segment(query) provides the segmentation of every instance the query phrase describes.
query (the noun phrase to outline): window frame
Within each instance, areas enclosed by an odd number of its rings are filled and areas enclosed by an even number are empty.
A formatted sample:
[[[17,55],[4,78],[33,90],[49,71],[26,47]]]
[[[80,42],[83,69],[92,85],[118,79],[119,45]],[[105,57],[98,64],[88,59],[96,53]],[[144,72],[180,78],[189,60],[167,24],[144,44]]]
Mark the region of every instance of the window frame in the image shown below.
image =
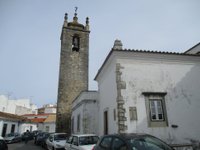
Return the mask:
[[[165,97],[167,93],[165,92],[143,92],[142,94],[144,95],[145,99],[146,110],[147,116],[148,127],[167,127],[168,125],[167,111],[166,110]],[[161,103],[161,107],[162,111],[163,119],[152,119],[152,111],[150,102],[152,101],[160,101]],[[157,112],[157,116],[158,114],[158,110],[156,110]]]

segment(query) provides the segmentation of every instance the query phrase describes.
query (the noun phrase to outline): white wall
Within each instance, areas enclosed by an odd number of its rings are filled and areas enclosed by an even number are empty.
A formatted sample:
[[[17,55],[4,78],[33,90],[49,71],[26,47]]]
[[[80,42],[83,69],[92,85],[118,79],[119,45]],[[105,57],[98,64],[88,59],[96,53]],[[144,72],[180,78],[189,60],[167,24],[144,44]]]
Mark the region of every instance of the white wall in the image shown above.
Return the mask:
[[[1,120],[0,123],[0,136],[2,136],[3,126],[5,124],[7,124],[6,134],[11,133],[11,129],[12,125],[15,125],[15,129],[14,132],[19,132],[19,126],[18,122],[6,120]]]
[[[97,112],[98,114],[97,103],[97,93],[96,91],[90,92],[86,91],[88,92],[82,92],[80,96],[73,102],[72,107],[72,113],[71,120],[73,117],[74,121],[74,128],[73,133],[82,133],[80,134],[87,133],[93,133],[97,134],[98,128],[98,117]],[[79,114],[80,116],[80,129],[78,132],[77,127],[77,119]]]
[[[126,132],[139,132],[152,134],[170,143],[182,144],[183,143],[189,143],[193,140],[200,140],[200,127],[199,129],[200,120],[199,113],[200,115],[200,94],[199,96],[200,82],[199,78],[200,74],[200,57],[195,56],[155,53],[136,53],[124,52],[120,51],[112,54],[101,70],[96,79],[98,81],[99,93],[99,135],[103,135],[104,125],[103,114],[106,109],[109,113],[109,126],[108,133],[114,133],[118,132],[117,122],[113,118],[113,109],[117,107],[116,99],[117,95],[116,86],[116,64],[119,63],[123,67],[119,70],[122,72],[121,77],[126,84],[126,88],[121,90],[122,96],[125,103],[125,115],[128,120],[124,123],[128,126]],[[168,122],[168,127],[148,127],[147,114],[145,102],[145,98],[142,92],[166,92],[165,100]],[[138,121],[130,121],[129,112],[129,107],[133,106],[137,108]],[[177,128],[172,128],[171,125],[177,125]]]
[[[27,130],[31,131],[37,130],[37,125],[32,123],[21,123],[19,129],[19,133],[21,134],[27,131]],[[31,129],[32,129],[33,130],[31,130]]]
[[[117,133],[118,131],[117,120],[114,121],[114,109],[118,110],[117,109],[117,98],[116,79],[116,73],[115,71],[116,65],[114,61],[113,59],[113,61],[108,67],[107,65],[105,70],[103,70],[103,72],[98,79],[99,98],[99,118],[98,116],[99,124],[99,134],[100,136],[104,134],[104,112],[107,111],[108,111],[108,133]]]
[[[1,106],[0,107],[0,111],[10,113],[19,115],[26,114],[32,114],[32,113],[36,114],[37,112],[37,106],[33,104],[31,104],[30,99],[21,99],[11,100],[6,97],[7,96],[1,95],[0,96],[0,102]]]
[[[48,107],[44,109],[46,110],[43,112],[48,114],[49,113],[56,113],[56,107]]]
[[[200,119],[198,115],[200,113],[200,104],[199,97],[200,82],[199,78],[200,72],[200,62],[192,61],[190,62],[186,60],[184,61],[162,61],[142,60],[141,62],[133,59],[129,61],[120,60],[121,64],[124,68],[122,75],[122,80],[126,82],[127,88],[123,92],[123,96],[125,100],[126,104],[126,112],[129,112],[128,109],[129,106],[137,106],[138,121],[131,121],[128,119],[127,124],[128,126],[128,132],[143,132],[155,135],[166,141],[176,143],[190,143],[190,140],[200,139],[200,127],[199,129]],[[147,121],[144,95],[142,95],[142,92],[166,92],[167,94],[165,100],[169,125],[168,127],[158,127],[148,128]],[[175,129],[170,126],[173,124],[179,127]],[[130,113],[126,113],[127,118],[129,118],[129,114]]]
[[[48,132],[46,130],[46,126],[50,127],[49,128],[49,133],[51,133],[55,132],[56,125],[54,121],[53,123],[44,123],[43,131],[46,132]]]

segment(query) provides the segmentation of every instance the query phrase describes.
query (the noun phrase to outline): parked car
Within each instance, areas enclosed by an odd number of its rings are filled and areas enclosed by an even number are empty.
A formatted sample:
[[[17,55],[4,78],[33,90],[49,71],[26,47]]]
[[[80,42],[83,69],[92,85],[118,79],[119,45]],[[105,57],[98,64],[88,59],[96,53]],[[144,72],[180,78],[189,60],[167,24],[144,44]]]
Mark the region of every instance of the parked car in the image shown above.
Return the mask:
[[[21,135],[18,133],[11,133],[7,134],[4,138],[5,142],[7,143],[11,143],[20,142],[21,140]]]
[[[99,139],[99,137],[97,135],[93,134],[83,134],[81,135],[73,135],[70,137],[69,138],[66,142],[65,146],[65,150],[75,150],[73,149],[80,150],[92,150],[93,148],[96,144]]]
[[[51,134],[54,134],[52,133],[47,133],[43,136],[45,137],[41,140],[41,146],[46,149],[47,149],[46,141]]]
[[[4,138],[0,136],[0,150],[8,150],[8,148],[7,144],[4,140]]]
[[[102,137],[94,148],[94,150],[112,150],[110,149],[117,150],[174,150],[169,145],[157,138],[153,136],[146,134],[115,134],[113,135],[106,135]]]
[[[51,135],[47,138],[46,142],[47,148],[49,150],[56,150],[60,149],[58,150],[64,149],[64,147],[66,142],[67,134],[65,133],[52,133],[54,134],[49,134]]]

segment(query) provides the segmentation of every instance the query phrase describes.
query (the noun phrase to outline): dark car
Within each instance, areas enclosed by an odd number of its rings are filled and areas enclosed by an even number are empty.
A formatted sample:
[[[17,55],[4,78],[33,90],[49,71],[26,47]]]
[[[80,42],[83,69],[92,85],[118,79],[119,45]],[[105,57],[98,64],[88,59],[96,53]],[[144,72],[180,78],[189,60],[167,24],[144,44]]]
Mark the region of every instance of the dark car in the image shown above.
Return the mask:
[[[7,144],[1,136],[0,137],[0,150],[8,150],[8,148]]]
[[[49,133],[45,132],[41,132],[36,136],[35,140],[35,144],[40,145],[42,145],[42,142],[48,137]]]
[[[153,136],[146,134],[134,134],[130,133],[132,134],[120,134],[106,135],[102,137],[101,138],[98,142],[96,146],[95,145],[94,150],[173,150],[173,148],[172,148],[164,142],[157,138]]]

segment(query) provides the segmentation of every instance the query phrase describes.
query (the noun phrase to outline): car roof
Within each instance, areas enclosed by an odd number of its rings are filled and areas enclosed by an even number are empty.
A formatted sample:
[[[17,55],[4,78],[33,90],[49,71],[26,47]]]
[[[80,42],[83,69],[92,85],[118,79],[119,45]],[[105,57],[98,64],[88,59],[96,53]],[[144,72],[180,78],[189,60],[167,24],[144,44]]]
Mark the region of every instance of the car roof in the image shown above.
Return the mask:
[[[57,135],[66,134],[68,133],[52,133],[52,135]]]
[[[115,134],[105,135],[108,136],[113,136],[120,137],[126,139],[138,138],[139,137],[149,136],[153,137],[152,136],[144,133],[123,133],[121,134]],[[104,135],[103,137],[105,137]]]
[[[91,136],[98,136],[95,134],[72,134],[72,136],[82,137]]]

